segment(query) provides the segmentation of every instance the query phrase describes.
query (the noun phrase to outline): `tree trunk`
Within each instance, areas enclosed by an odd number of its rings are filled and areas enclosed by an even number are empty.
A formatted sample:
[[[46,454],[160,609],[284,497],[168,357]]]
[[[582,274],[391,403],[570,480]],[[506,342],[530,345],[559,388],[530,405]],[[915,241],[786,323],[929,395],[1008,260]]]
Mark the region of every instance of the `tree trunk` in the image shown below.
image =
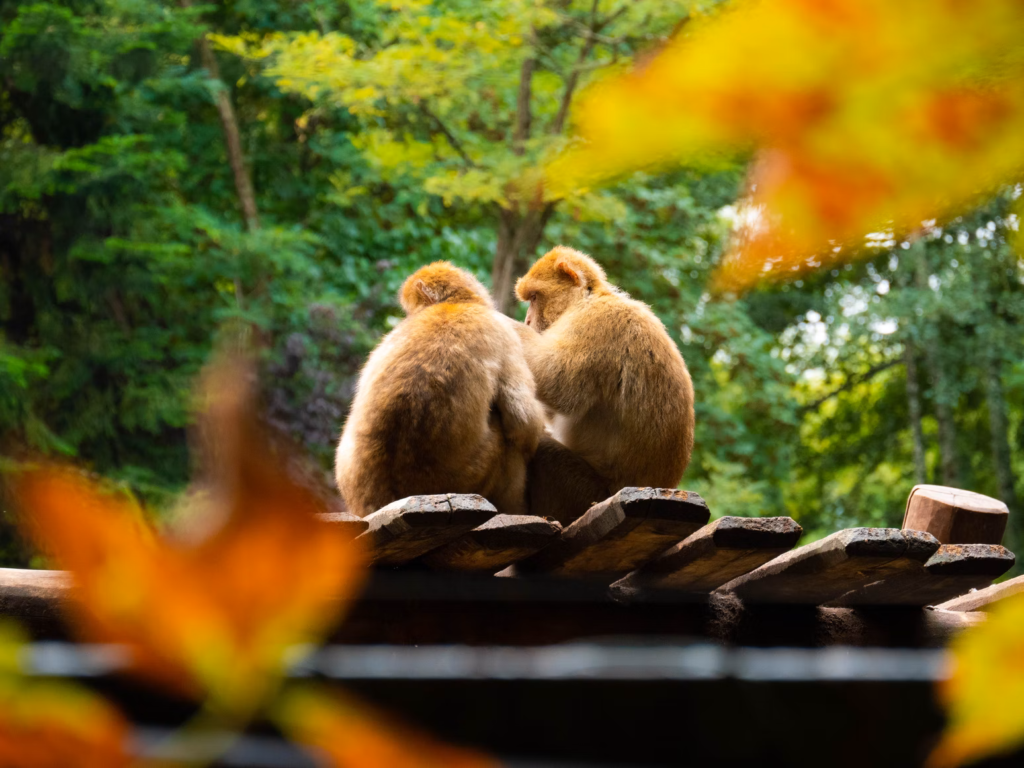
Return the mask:
[[[904,346],[904,358],[906,371],[908,408],[911,422],[915,479],[915,484],[922,484],[927,482],[927,470],[925,456],[924,440],[921,419],[921,405],[917,363],[913,346],[908,340]]]
[[[251,233],[260,227],[254,192],[249,173],[245,165],[237,119],[229,95],[220,78],[219,68],[209,42],[205,36],[197,41],[203,66],[207,71],[210,78],[221,86],[216,89],[215,98],[223,133],[230,166],[233,174],[235,186],[246,227]]]
[[[999,498],[1006,504],[1010,511],[1010,543],[1015,546],[1020,543],[1021,524],[1017,519],[1017,500],[1015,491],[1008,432],[1007,408],[1001,379],[1002,373],[1002,362],[997,351],[993,349],[989,354],[986,369],[986,384],[990,426],[992,459],[995,470]]]
[[[534,256],[555,205],[550,203],[538,209],[531,209],[522,215],[504,208],[499,210],[498,241],[492,268],[492,291],[497,309],[506,314],[510,314],[515,305],[513,292],[515,280],[529,268],[529,260]]]

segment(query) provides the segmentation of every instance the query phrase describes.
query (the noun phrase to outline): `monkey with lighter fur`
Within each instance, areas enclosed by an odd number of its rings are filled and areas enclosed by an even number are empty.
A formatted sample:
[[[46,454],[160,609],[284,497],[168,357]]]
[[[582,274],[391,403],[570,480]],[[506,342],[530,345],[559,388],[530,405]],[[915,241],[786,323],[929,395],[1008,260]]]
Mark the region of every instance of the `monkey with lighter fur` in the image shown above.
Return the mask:
[[[515,330],[494,308],[488,291],[470,274],[446,262],[436,262],[417,271],[404,282],[398,298],[407,315],[372,352],[359,377],[356,394],[337,449],[335,470],[338,486],[349,509],[362,517],[396,500],[412,495],[439,493],[477,493],[491,501],[502,514],[524,514],[527,465],[535,451],[543,431],[543,411],[535,396],[534,381]]]
[[[548,432],[530,466],[529,493],[532,514],[550,515],[564,523],[580,517],[590,505],[628,486],[676,488],[690,460],[694,435],[694,392],[684,360],[661,322],[645,304],[634,300],[609,283],[601,267],[590,256],[559,245],[537,261],[516,285],[517,298],[530,304],[525,324],[516,323],[536,385],[537,395],[548,411]]]

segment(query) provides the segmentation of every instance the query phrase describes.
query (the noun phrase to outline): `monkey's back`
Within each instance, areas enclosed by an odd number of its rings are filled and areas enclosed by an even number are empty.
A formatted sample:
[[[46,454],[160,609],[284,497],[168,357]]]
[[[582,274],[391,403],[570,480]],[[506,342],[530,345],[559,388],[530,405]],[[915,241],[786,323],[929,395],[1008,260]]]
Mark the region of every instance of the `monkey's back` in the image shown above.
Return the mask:
[[[661,322],[647,305],[616,292],[596,299],[580,310],[582,316],[568,319],[580,325],[590,337],[587,341],[588,355],[582,366],[599,391],[598,405],[574,420],[556,424],[556,436],[568,447],[578,452],[618,488],[629,486],[676,487],[689,463],[693,445],[694,419],[694,396],[691,378],[682,356]]]
[[[416,494],[455,492],[487,494],[487,482],[504,449],[500,428],[490,412],[509,335],[486,306],[443,303],[428,307],[402,321],[372,353],[361,374],[352,408],[338,450],[336,471],[340,489],[353,511],[365,515],[393,500]]]

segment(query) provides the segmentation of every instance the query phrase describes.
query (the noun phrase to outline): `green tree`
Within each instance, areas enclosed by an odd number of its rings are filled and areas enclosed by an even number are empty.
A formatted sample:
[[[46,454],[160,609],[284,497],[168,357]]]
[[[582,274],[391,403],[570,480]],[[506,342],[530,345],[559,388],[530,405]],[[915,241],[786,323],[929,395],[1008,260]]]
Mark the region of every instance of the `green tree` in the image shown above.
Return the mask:
[[[513,0],[495,3],[395,0],[361,9],[360,35],[313,32],[267,36],[254,42],[248,37],[216,38],[221,45],[254,61],[285,92],[302,94],[320,106],[344,107],[360,120],[353,141],[385,182],[407,188],[418,187],[450,204],[481,208],[496,232],[490,281],[498,304],[504,312],[512,305],[513,279],[527,268],[557,207],[571,211],[573,216],[612,221],[625,217],[623,203],[609,193],[582,192],[564,200],[546,197],[537,169],[543,159],[563,146],[572,100],[591,77],[628,59],[641,50],[665,39],[679,22],[679,5],[665,2],[544,2]],[[347,169],[339,168],[334,183],[346,198],[366,192],[352,181]]]

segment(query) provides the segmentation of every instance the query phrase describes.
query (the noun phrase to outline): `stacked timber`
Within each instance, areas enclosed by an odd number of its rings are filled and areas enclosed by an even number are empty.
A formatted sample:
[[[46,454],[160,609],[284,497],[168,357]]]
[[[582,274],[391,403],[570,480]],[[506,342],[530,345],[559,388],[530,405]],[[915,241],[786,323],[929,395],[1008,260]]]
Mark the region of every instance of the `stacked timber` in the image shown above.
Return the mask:
[[[804,531],[791,517],[711,519],[709,507],[698,494],[675,489],[625,488],[564,527],[549,519],[525,515],[500,515],[487,500],[475,495],[445,494],[411,497],[394,502],[361,520],[341,512],[323,516],[367,543],[377,575],[408,573],[414,577],[386,600],[406,600],[418,583],[447,584],[428,597],[445,600],[445,590],[501,605],[510,600],[522,614],[530,600],[557,601],[560,594],[584,595],[621,612],[594,619],[595,632],[626,631],[628,616],[643,618],[636,632],[671,631],[714,635],[716,626],[731,626],[724,639],[741,636],[737,610],[760,621],[785,614],[786,628],[805,620],[798,611],[817,611],[812,634],[823,642],[849,642],[853,634],[878,633],[851,612],[879,606],[913,610],[935,605],[937,626],[960,627],[977,620],[969,617],[1024,589],[1021,579],[993,587],[991,583],[1014,564],[1014,555],[998,543],[1006,524],[1007,508],[993,499],[953,489],[919,485],[908,502],[904,528],[851,528],[794,549]],[[45,623],[58,615],[56,607],[68,593],[67,578],[60,572],[0,570],[0,613]],[[693,621],[658,614],[657,604],[691,604]],[[537,615],[547,634],[536,639],[559,638],[558,615]],[[508,636],[517,634],[499,621],[509,612],[502,608],[492,623]],[[462,587],[440,578],[444,573],[460,575]],[[576,621],[577,626],[595,617],[592,611]],[[453,607],[460,623],[466,620],[463,609]],[[416,599],[409,598],[406,611],[416,611]],[[566,639],[574,631],[566,613]],[[483,589],[480,577],[494,584]],[[847,627],[832,633],[828,625]],[[375,616],[378,626],[388,616]]]

